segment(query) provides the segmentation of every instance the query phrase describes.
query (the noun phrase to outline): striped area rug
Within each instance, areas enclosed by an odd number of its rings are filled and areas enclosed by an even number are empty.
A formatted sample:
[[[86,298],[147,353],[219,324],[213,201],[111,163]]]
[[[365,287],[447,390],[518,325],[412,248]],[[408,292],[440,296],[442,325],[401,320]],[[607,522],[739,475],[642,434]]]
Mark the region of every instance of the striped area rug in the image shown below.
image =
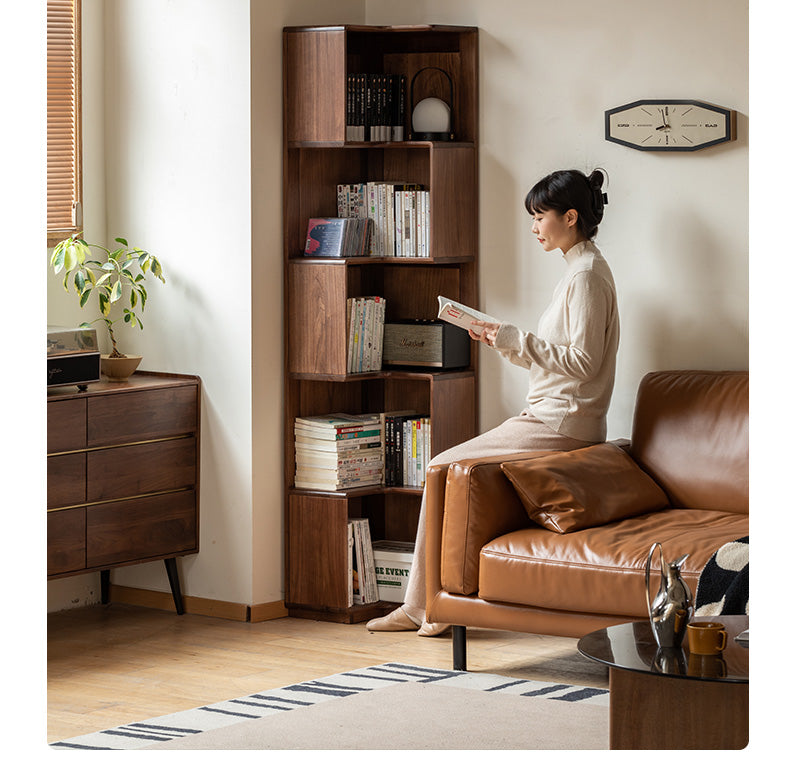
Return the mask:
[[[220,702],[139,722],[129,724],[52,743],[50,747],[58,749],[130,750],[154,747],[179,747],[177,742],[195,736],[255,720],[318,706],[404,684],[430,685],[519,698],[530,698],[552,701],[565,706],[608,706],[608,690],[509,678],[493,674],[462,672],[421,667],[396,663],[386,663]]]

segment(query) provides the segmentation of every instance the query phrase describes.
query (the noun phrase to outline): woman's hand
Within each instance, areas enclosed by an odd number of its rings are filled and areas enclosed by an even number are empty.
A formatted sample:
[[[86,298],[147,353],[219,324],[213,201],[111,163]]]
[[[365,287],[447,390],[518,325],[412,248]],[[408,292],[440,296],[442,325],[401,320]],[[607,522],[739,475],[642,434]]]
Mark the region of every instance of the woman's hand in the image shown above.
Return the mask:
[[[476,326],[482,327],[480,335],[471,329],[467,331],[472,339],[480,341],[489,346],[493,346],[499,329],[501,325],[500,323],[494,323],[472,320],[472,324]]]

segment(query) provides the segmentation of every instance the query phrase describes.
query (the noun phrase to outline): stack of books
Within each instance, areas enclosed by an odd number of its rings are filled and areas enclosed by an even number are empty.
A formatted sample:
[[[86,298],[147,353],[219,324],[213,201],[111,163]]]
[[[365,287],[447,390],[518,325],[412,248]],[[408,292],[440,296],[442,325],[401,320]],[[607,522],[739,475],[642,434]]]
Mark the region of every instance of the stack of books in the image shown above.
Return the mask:
[[[294,426],[296,467],[295,476],[295,488],[334,491],[381,484],[383,472],[382,426],[379,414],[365,415],[351,415],[343,413],[295,418]]]
[[[348,349],[347,364],[347,373],[358,373],[382,370],[383,345],[386,299],[379,296],[348,298],[347,304]]]
[[[379,257],[430,257],[430,194],[422,184],[386,181],[382,182],[370,181],[366,183],[342,184],[337,185],[338,218],[368,218],[373,223],[369,238],[369,255]]]

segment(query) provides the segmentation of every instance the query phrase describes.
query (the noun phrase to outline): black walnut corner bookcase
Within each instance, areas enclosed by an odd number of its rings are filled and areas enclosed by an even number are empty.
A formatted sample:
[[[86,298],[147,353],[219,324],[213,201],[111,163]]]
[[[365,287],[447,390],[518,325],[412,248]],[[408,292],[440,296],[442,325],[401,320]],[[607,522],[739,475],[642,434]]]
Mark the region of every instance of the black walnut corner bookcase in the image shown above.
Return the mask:
[[[184,610],[175,558],[198,552],[199,527],[200,378],[193,376],[138,371],[125,382],[97,382],[81,393],[75,386],[51,387],[47,395],[48,454],[47,459],[47,566],[48,580],[94,571],[101,571],[102,602],[109,601],[109,572],[111,568],[164,559],[176,610],[180,615]]]
[[[434,455],[477,434],[477,355],[473,347],[469,368],[450,371],[389,371],[347,373],[347,299],[375,294],[386,298],[386,321],[436,318],[439,294],[476,307],[478,299],[478,30],[471,27],[439,26],[390,27],[384,26],[288,27],[283,30],[284,109],[283,159],[285,352],[285,520],[286,606],[292,616],[354,623],[384,614],[396,606],[387,602],[348,606],[348,519],[368,518],[372,539],[415,540],[422,490],[418,488],[373,486],[333,492],[295,489],[294,417],[342,412],[357,414],[411,409],[431,418],[431,450]],[[370,182],[417,183],[430,192],[430,230],[429,257],[308,258],[303,255],[309,218],[337,216],[337,185]],[[407,112],[404,141],[346,141],[347,75],[366,72],[400,75],[407,84],[425,66],[446,70],[453,82],[453,141],[411,141]]]

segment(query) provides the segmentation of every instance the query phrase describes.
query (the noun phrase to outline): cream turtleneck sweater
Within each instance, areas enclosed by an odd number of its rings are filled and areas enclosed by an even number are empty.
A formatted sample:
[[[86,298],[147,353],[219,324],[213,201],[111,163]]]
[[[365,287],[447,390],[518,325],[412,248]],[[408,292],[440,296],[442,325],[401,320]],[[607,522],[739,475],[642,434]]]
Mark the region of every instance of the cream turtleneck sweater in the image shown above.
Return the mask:
[[[615,285],[609,266],[595,245],[586,240],[571,248],[564,256],[567,265],[565,273],[555,290],[550,304],[540,319],[536,334],[521,331],[512,324],[502,323],[493,346],[508,360],[529,369],[528,409],[540,420],[560,434],[584,441],[600,442],[606,439],[606,416],[614,384],[616,355],[619,342],[619,318]]]

